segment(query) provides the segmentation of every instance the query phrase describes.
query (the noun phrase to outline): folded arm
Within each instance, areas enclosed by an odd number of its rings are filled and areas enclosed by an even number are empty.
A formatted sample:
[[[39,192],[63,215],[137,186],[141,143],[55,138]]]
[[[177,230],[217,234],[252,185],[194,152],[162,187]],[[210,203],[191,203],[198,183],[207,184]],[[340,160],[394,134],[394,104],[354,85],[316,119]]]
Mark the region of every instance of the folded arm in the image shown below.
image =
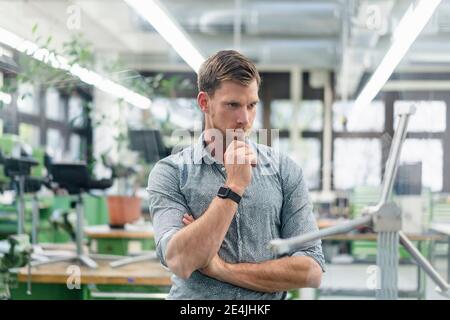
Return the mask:
[[[207,266],[199,270],[206,275],[221,281],[252,290],[264,292],[277,292],[306,287],[319,288],[322,276],[322,267],[312,258],[308,256],[294,256],[271,260],[260,263],[242,263],[232,264],[224,262],[217,253]],[[187,226],[186,228],[196,225],[192,216],[185,214],[183,217],[183,224]]]
[[[207,210],[196,222],[182,229],[173,235],[167,246],[166,255],[166,261],[169,269],[177,275],[184,279],[189,278],[192,272],[207,265],[218,251],[235,213],[237,209],[237,204],[231,200],[227,199],[221,199],[216,197]]]
[[[322,275],[322,270],[319,264],[313,258],[306,256],[295,256],[266,261],[261,263],[246,263],[230,264],[225,262],[217,255],[208,267],[200,270],[205,274],[221,281],[252,290],[264,292],[276,292],[308,287],[317,288],[320,286]]]

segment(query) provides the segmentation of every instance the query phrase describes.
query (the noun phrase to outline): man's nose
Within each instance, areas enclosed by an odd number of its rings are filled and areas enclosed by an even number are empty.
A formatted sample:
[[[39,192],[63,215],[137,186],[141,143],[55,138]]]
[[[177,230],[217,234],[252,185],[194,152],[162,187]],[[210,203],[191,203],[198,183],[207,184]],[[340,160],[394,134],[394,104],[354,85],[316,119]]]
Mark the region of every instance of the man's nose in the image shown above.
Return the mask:
[[[249,121],[249,113],[247,109],[248,108],[242,108],[240,111],[239,109],[237,121],[239,125],[246,126],[248,125]]]

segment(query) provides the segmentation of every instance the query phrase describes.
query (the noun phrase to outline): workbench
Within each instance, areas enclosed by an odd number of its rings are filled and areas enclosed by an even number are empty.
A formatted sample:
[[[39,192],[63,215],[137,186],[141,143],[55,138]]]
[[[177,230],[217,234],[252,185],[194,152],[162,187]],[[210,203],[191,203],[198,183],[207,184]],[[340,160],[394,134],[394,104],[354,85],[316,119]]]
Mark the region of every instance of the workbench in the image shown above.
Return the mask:
[[[16,300],[27,299],[53,299],[60,300],[73,299],[77,300],[82,299],[164,299],[169,291],[171,284],[171,273],[162,267],[158,259],[131,264],[118,268],[111,268],[108,263],[112,260],[100,260],[95,260],[100,266],[96,269],[90,269],[84,266],[75,265],[68,262],[60,262],[31,268],[31,295],[27,294],[28,267],[21,268],[17,273],[18,286],[11,289],[11,297]]]
[[[450,282],[450,223],[431,223],[430,228],[433,231],[443,235],[447,238],[447,282]]]
[[[138,254],[144,251],[154,250],[155,248],[153,227],[149,224],[143,225],[127,225],[122,229],[114,229],[107,225],[97,225],[85,227],[84,232],[90,243],[90,251],[94,253],[112,255],[119,255],[124,256],[134,254]]]

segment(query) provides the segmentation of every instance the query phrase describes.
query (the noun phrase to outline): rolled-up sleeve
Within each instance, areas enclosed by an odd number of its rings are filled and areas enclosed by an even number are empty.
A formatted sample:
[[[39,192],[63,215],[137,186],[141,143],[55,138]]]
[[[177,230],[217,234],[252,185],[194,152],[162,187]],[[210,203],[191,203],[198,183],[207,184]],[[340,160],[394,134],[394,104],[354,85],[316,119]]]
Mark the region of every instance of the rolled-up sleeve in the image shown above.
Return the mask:
[[[149,209],[155,235],[156,249],[157,255],[163,265],[167,267],[165,256],[168,243],[174,234],[183,227],[182,218],[183,214],[188,212],[186,201],[179,189],[179,172],[177,164],[171,161],[170,157],[158,162],[154,167],[149,176],[147,189],[149,200]]]
[[[308,189],[304,180],[301,168],[289,157],[282,157],[280,169],[283,193],[283,203],[281,215],[281,238],[289,238],[312,232],[318,231],[316,220],[313,211],[313,206],[309,196]],[[319,240],[308,242],[298,249],[287,254],[294,256],[308,256],[312,258],[319,264],[323,271],[325,271],[325,263],[320,238]]]

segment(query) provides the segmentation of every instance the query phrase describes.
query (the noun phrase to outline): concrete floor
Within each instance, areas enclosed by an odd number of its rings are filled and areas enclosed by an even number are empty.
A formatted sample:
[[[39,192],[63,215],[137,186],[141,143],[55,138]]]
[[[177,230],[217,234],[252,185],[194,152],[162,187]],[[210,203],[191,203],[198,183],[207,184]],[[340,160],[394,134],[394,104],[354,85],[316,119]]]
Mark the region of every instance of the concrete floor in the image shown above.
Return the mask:
[[[341,263],[332,263],[327,265],[327,270],[324,274],[322,281],[321,288],[344,289],[368,289],[367,284],[371,275],[370,264],[359,264],[351,263],[347,264]],[[399,268],[398,279],[399,277],[399,286],[400,290],[414,290],[417,286],[417,266],[410,264],[401,264]],[[426,276],[425,283],[425,299],[436,300],[440,300],[445,299],[434,290],[435,286],[433,282]],[[434,266],[442,277],[447,280],[447,260],[444,258],[437,258],[434,262]],[[349,296],[336,296],[320,296],[320,299],[374,299],[373,297]],[[315,289],[301,289],[300,295],[302,299],[315,299]]]

